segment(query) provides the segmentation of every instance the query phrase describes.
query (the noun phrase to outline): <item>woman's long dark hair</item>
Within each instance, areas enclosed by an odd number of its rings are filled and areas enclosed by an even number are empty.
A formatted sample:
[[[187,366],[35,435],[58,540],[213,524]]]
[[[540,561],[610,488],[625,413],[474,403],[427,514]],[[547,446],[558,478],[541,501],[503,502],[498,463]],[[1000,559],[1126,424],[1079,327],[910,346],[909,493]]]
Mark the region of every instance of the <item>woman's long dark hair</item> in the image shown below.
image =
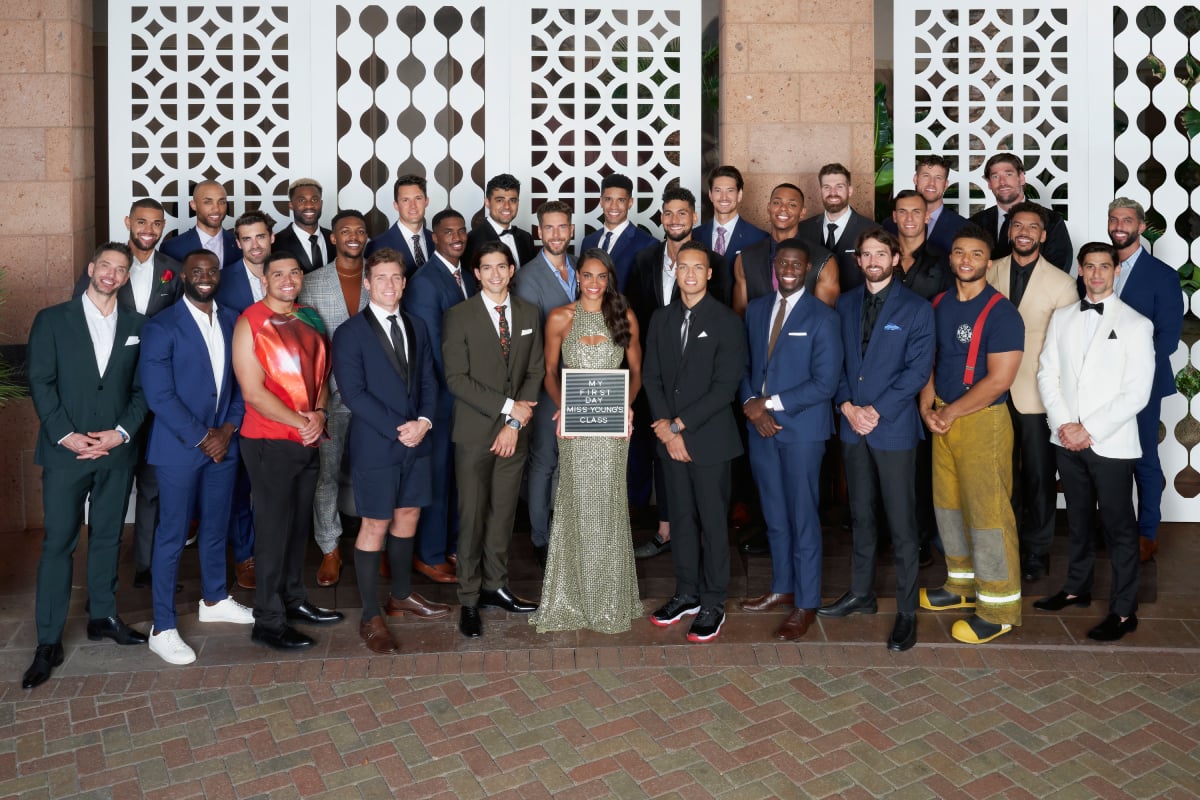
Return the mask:
[[[596,260],[606,267],[608,280],[601,307],[607,329],[614,344],[627,349],[632,339],[627,313],[629,307],[626,298],[617,290],[618,280],[614,264],[609,254],[603,248],[589,248],[582,253],[577,262],[576,269],[577,275],[587,261]]]

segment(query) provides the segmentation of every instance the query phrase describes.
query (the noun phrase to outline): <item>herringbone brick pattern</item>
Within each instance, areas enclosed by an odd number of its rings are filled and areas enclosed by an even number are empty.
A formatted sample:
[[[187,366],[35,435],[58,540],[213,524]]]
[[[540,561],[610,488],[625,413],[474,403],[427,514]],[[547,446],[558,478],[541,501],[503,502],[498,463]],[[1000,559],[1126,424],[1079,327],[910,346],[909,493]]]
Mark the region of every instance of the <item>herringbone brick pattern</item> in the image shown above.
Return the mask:
[[[1200,795],[1200,681],[1195,671],[1145,673],[909,666],[654,667],[468,672],[458,662],[446,664],[453,672],[419,677],[396,677],[391,660],[345,660],[60,678],[36,696],[8,693],[0,706],[0,796],[34,800],[42,798],[423,798],[708,798],[891,797],[914,798],[1194,798]]]

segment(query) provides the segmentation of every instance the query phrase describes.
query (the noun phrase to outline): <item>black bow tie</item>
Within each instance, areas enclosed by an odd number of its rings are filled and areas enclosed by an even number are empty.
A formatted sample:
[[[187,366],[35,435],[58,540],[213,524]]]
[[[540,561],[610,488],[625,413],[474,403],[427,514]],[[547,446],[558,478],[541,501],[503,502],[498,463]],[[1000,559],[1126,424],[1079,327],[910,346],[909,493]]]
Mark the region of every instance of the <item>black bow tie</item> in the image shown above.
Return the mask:
[[[512,234],[512,228],[506,228],[499,232],[498,236],[504,236]]]
[[[1085,299],[1080,300],[1080,310],[1084,312],[1091,310],[1095,310],[1097,313],[1102,315],[1104,311],[1104,306],[1103,301],[1096,303],[1091,303]]]

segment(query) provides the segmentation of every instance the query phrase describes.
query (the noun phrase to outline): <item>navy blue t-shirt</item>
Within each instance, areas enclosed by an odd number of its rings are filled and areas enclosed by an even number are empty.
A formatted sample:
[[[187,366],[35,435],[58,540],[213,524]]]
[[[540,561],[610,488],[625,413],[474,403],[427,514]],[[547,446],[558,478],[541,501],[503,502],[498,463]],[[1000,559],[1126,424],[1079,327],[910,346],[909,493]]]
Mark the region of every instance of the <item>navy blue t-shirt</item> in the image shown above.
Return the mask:
[[[954,402],[967,392],[962,380],[973,334],[973,328],[980,313],[997,290],[986,284],[984,290],[976,297],[966,302],[959,301],[953,288],[946,293],[935,310],[935,324],[937,347],[934,385],[937,396],[947,403]],[[980,382],[987,375],[987,357],[989,353],[1024,351],[1024,323],[1016,307],[1006,298],[1001,297],[1000,301],[992,308],[983,327],[983,337],[974,371],[974,383]],[[1005,402],[1009,392],[1004,392],[994,401],[993,405]]]

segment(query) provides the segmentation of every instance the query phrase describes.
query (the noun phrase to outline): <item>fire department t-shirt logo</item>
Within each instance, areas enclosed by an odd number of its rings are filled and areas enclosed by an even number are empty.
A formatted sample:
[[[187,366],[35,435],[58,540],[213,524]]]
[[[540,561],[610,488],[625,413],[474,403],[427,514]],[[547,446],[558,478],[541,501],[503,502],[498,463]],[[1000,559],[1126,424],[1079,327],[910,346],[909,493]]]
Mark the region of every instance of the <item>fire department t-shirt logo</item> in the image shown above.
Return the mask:
[[[957,340],[962,344],[967,344],[971,341],[972,335],[972,329],[970,325],[964,323],[957,328],[956,335]]]

